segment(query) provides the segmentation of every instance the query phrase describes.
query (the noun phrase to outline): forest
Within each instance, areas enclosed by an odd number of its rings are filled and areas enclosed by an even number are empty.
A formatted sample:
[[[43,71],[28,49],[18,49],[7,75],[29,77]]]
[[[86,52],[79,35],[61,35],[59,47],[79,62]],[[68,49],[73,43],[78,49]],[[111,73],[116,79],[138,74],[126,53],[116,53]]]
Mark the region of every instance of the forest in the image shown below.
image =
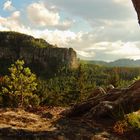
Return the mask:
[[[53,1],[35,0],[29,1],[25,0],[20,2],[13,0],[1,0],[0,19],[0,140],[45,140],[136,140],[140,140],[140,51],[139,44],[140,6],[140,0],[112,0],[100,1],[96,0],[78,1]],[[139,24],[136,24],[136,17]]]
[[[78,137],[80,139],[84,137],[81,128],[85,130],[85,137],[92,137],[93,133],[100,134],[105,131],[111,137],[115,138],[114,134],[118,136],[133,137],[132,139],[139,137],[140,122],[139,113],[139,92],[140,70],[137,62],[137,65],[130,65],[137,61],[126,59],[118,60],[112,65],[106,65],[102,62],[96,63],[93,61],[89,61],[77,59],[76,52],[71,48],[59,48],[56,46],[51,45],[44,40],[35,38],[31,36],[15,32],[0,32],[0,119],[0,127],[1,125],[0,134],[5,136],[5,132],[11,136],[21,137],[25,137],[30,134],[31,137],[37,135],[40,139],[40,132],[44,136],[49,135],[47,131],[51,132],[51,138],[56,135],[55,139],[58,139],[59,135],[54,131],[51,130],[55,128],[60,133],[64,133],[64,137],[68,134],[72,134],[73,138]],[[123,61],[127,66],[119,65]],[[6,129],[2,124],[6,124]],[[95,131],[98,127],[98,133]],[[72,127],[74,130],[70,132]],[[70,125],[74,123],[74,126]],[[21,135],[18,133],[24,133]],[[97,123],[96,127],[95,121]]]
[[[139,109],[139,105],[136,103],[140,101],[138,98],[134,101],[135,105],[134,106],[132,113],[127,111],[133,108],[126,109],[129,105],[125,100],[129,100],[129,96],[131,96],[131,91],[133,96],[132,97],[132,103],[135,98],[135,91],[131,90],[130,85],[137,86],[137,80],[139,83],[140,75],[140,68],[120,67],[108,67],[85,63],[83,61],[79,61],[79,66],[75,69],[69,69],[65,67],[61,68],[57,72],[50,76],[46,73],[42,75],[38,75],[32,71],[29,67],[26,66],[24,60],[18,60],[9,66],[8,71],[5,75],[1,75],[0,80],[0,104],[2,116],[3,116],[5,111],[7,112],[7,119],[10,118],[13,120],[14,119],[14,126],[21,125],[16,119],[18,114],[23,113],[29,116],[25,119],[26,121],[24,122],[27,126],[34,127],[32,122],[34,118],[30,119],[28,117],[32,115],[28,114],[30,109],[31,112],[37,115],[45,115],[45,118],[43,117],[47,122],[45,112],[48,107],[52,107],[51,108],[47,117],[51,116],[59,117],[54,112],[57,113],[58,109],[67,116],[82,116],[81,114],[86,114],[88,118],[99,115],[102,119],[101,114],[106,115],[102,118],[105,118],[105,122],[110,118],[114,123],[110,126],[116,134],[121,135],[125,134],[128,132],[133,132],[135,138],[139,133],[140,124],[139,120],[140,120],[138,113],[135,113],[135,109]],[[103,103],[108,104],[110,100],[115,100],[114,103],[118,101],[119,106],[114,111],[114,108],[110,113],[103,107],[105,107]],[[41,125],[41,129],[46,129],[47,125],[42,124],[41,119],[37,119],[37,124]],[[11,118],[10,112],[5,108],[15,108],[14,110],[10,110],[14,116],[14,118]],[[13,133],[9,132],[12,130],[7,130],[10,135],[19,136],[17,133],[19,130]],[[97,112],[92,112],[92,106],[96,108],[96,103],[97,101]],[[10,122],[5,122],[5,117],[2,117],[2,122],[10,124]],[[35,129],[39,131],[39,127],[35,125]],[[124,105],[120,103],[122,97]],[[85,119],[86,123],[92,119]],[[77,121],[75,121],[75,126],[77,129]],[[70,128],[69,123],[65,126]],[[52,113],[49,113],[55,109],[57,109]],[[65,130],[60,129],[60,133]],[[98,108],[101,104],[102,109]],[[112,103],[112,109],[115,104]],[[137,87],[133,90],[137,91]],[[16,109],[17,113],[13,112]],[[29,119],[30,123],[26,120]],[[52,118],[51,121],[55,121]],[[4,107],[6,110],[3,111]],[[20,121],[22,121],[21,118],[20,116]],[[74,130],[74,135],[76,134]],[[66,120],[69,121],[69,119]],[[30,135],[33,136],[33,134]]]
[[[69,69],[65,67],[62,68],[57,70],[57,72],[50,76],[49,75],[46,71],[45,75],[37,75],[37,74],[33,72],[33,77],[31,74],[31,79],[36,82],[35,90],[32,91],[35,105],[39,105],[44,106],[44,105],[59,106],[69,106],[73,104],[78,103],[89,98],[93,92],[95,90],[101,87],[106,93],[108,88],[111,84],[114,88],[123,88],[127,87],[140,78],[140,70],[138,67],[134,68],[128,67],[108,67],[91,64],[85,63],[79,60],[79,64],[78,68],[74,69]],[[6,71],[7,75],[1,75],[0,86],[1,84],[1,92],[3,92],[2,88],[6,86],[6,87],[13,86],[13,88],[9,90],[16,92],[14,88],[14,84],[18,87],[20,82],[18,81],[15,83],[11,83],[9,78],[13,78],[13,73],[17,80],[21,80],[22,81],[24,78],[23,76],[22,79],[17,79],[21,77],[20,73],[25,69],[25,72],[22,74],[25,75],[25,80],[26,83],[28,72],[32,73],[30,69],[29,68],[24,68],[24,61],[19,59],[16,63],[11,65],[11,69],[9,65],[9,72]],[[0,94],[1,96],[1,106],[2,106],[6,103],[7,105],[14,106],[15,102],[15,100],[13,105],[10,100],[11,96],[8,101],[3,101],[5,103],[2,103],[2,100],[4,94]],[[29,105],[27,100],[25,100],[25,106]],[[21,89],[16,89],[20,92]],[[23,87],[24,89],[29,87]],[[14,95],[14,93],[13,93],[9,95]],[[17,69],[21,67],[23,68],[19,69]],[[16,70],[18,72],[15,72],[15,68]],[[28,94],[24,96],[29,96]],[[9,81],[6,80],[9,79]],[[28,93],[28,88],[27,91]],[[27,72],[27,76],[26,75]]]

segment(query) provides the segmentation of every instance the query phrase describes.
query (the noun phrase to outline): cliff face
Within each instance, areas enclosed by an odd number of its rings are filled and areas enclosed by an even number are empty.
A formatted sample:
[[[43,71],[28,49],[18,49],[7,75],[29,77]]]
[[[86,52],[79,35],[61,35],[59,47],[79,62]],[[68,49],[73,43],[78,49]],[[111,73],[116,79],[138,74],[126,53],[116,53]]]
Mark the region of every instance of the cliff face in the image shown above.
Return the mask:
[[[76,68],[77,66],[77,60],[76,53],[72,48],[68,49],[66,48],[25,48],[21,47],[19,53],[19,58],[25,60],[26,63],[29,64],[33,63],[33,64],[37,63],[44,67],[45,68],[56,68],[65,66],[69,68]]]
[[[138,18],[139,22],[140,25],[140,0],[132,0],[134,6],[137,13]]]
[[[18,33],[12,32],[0,32],[0,59],[3,60],[9,60],[13,62],[18,59],[23,59],[28,65],[32,65],[32,66],[41,70],[51,70],[53,71],[61,67],[67,66],[65,67],[72,69],[77,67],[78,65],[76,53],[72,48],[66,49],[68,48],[59,48],[52,45],[51,45],[44,40],[42,39],[36,39],[30,36]]]

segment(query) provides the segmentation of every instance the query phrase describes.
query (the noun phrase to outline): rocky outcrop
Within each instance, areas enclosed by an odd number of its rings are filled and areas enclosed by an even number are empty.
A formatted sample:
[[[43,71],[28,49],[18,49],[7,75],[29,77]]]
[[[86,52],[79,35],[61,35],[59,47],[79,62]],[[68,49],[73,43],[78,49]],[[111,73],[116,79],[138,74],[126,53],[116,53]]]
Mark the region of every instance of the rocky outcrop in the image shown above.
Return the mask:
[[[113,116],[111,115],[116,115],[117,117],[117,114],[121,113],[125,114],[130,113],[134,111],[137,111],[140,107],[140,80],[138,81],[137,81],[127,88],[123,89],[115,89],[115,88],[111,90],[108,93],[104,94],[100,94],[99,92],[99,96],[96,96],[89,99],[72,107],[64,113],[67,116],[84,116],[90,118],[109,118]]]
[[[139,22],[140,25],[140,0],[132,0],[134,6],[137,13],[138,18]]]
[[[76,52],[71,48],[59,48],[55,46],[51,45],[44,40],[42,39],[36,39],[31,36],[26,35],[18,33],[12,32],[0,32],[0,59],[4,59],[3,60],[7,59],[12,61],[13,62],[18,59],[23,59],[26,63],[35,67],[39,67],[40,70],[44,69],[49,70],[55,70],[64,66],[71,69],[72,68],[76,68],[78,65],[76,54]]]

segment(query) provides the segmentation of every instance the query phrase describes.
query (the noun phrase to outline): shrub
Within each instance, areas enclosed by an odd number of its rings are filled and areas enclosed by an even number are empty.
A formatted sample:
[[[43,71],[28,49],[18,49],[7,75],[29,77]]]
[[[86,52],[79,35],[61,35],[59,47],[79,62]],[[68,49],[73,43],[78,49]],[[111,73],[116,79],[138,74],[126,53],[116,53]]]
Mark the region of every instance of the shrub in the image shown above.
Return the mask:
[[[39,106],[40,100],[39,98],[35,93],[32,97],[31,95],[30,101],[30,105],[35,106]]]
[[[119,121],[116,122],[113,128],[116,133],[121,134],[122,134],[130,130],[135,130],[140,129],[140,113],[136,112],[135,112],[125,115],[123,120]]]
[[[32,73],[30,69],[27,67],[28,68],[24,68],[24,61],[22,60],[17,60],[14,65],[13,63],[9,69],[10,75],[6,75],[4,78],[4,80],[2,88],[2,96],[4,100],[4,105],[7,106],[12,106],[16,107],[21,106],[21,107],[28,103],[29,105],[28,98],[31,98],[33,96],[33,92],[36,91],[36,85],[37,87],[36,79],[36,75]]]
[[[140,76],[138,76],[134,78],[133,81],[134,82],[139,81],[140,80]]]
[[[135,112],[128,114],[127,117],[128,124],[134,129],[140,129],[140,114]]]
[[[113,128],[115,132],[119,134],[123,134],[124,132],[128,131],[128,124],[126,120],[121,120],[123,121],[117,121]]]

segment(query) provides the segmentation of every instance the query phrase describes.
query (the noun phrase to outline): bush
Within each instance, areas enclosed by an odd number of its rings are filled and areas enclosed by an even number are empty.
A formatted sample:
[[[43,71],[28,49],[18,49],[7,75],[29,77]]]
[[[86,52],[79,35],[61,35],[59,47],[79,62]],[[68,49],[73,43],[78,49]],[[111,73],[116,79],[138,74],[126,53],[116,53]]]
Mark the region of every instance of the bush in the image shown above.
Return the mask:
[[[2,105],[7,106],[19,107],[17,106],[23,107],[24,105],[26,106],[30,104],[30,98],[34,98],[33,92],[37,91],[36,90],[37,83],[36,82],[36,75],[32,73],[28,67],[26,68],[24,68],[24,61],[22,60],[17,60],[14,65],[13,63],[9,69],[10,75],[8,75],[4,76],[4,79],[2,87],[2,95],[4,104]]]
[[[123,134],[128,131],[133,130],[138,130],[136,129],[140,130],[140,113],[136,112],[135,112],[125,115],[123,120],[119,121],[116,122],[113,129],[114,129],[115,132],[119,134]]]
[[[30,105],[35,106],[39,106],[40,102],[40,99],[39,98],[35,93],[32,97],[31,95],[30,101]]]
[[[113,128],[115,132],[119,134],[123,134],[128,131],[128,124],[126,120],[125,119],[121,121],[117,121],[114,126]]]
[[[134,129],[140,129],[140,114],[135,112],[131,113],[127,115],[127,120],[130,126]]]

